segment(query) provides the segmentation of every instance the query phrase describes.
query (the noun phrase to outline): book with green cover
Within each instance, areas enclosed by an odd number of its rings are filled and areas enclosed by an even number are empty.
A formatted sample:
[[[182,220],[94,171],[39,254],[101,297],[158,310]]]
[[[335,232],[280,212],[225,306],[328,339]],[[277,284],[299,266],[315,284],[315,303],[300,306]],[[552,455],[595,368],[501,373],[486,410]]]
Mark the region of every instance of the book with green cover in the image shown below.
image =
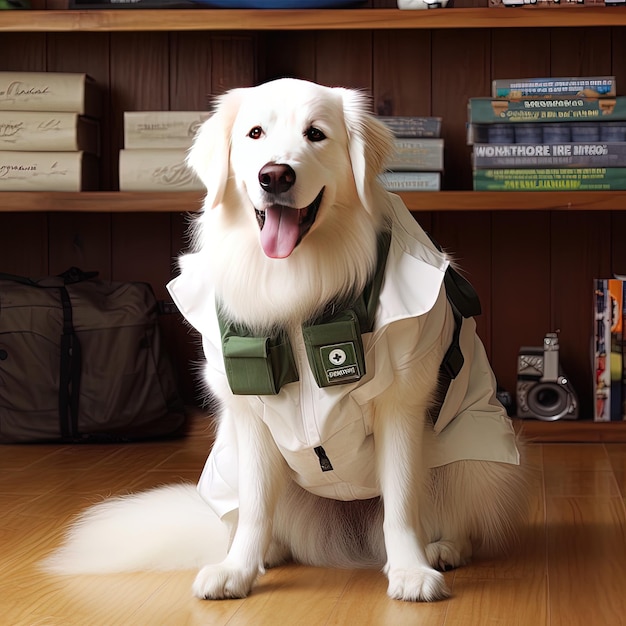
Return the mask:
[[[533,122],[577,122],[626,120],[626,95],[612,98],[547,97],[540,99],[529,99],[511,100],[488,98],[470,98],[468,105],[468,120],[470,124],[483,124]]]
[[[603,168],[599,167],[581,168],[552,168],[530,169],[515,168],[505,169],[473,169],[473,183],[475,191],[577,191],[626,190],[626,167]]]

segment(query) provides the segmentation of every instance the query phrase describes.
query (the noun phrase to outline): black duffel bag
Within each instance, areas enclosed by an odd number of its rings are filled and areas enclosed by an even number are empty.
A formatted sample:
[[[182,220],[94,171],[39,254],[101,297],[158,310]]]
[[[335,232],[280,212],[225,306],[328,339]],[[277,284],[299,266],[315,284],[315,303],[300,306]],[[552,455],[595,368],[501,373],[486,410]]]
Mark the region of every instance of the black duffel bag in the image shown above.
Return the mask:
[[[138,282],[109,282],[97,280],[95,272],[88,273],[72,268],[60,276],[36,279],[0,274],[0,443],[126,441],[177,435],[181,432],[185,421],[184,406],[178,391],[173,369],[162,344],[158,320],[158,304],[149,284]]]

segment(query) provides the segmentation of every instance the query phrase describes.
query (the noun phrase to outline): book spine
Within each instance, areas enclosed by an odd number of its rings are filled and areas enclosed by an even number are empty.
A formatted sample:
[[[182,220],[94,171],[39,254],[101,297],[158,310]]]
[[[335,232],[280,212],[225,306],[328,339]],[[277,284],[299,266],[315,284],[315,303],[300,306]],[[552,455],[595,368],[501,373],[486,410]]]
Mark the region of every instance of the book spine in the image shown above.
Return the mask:
[[[489,168],[523,168],[546,167],[626,167],[626,142],[612,143],[518,144],[474,144],[472,155],[473,167],[478,169]]]
[[[528,144],[543,143],[550,144],[573,143],[589,143],[600,142],[617,143],[626,141],[626,121],[605,121],[601,120],[596,122],[575,122],[535,123],[531,122],[525,123],[467,124],[467,144],[471,145],[479,143],[498,144],[523,143]]]
[[[623,289],[622,280],[614,279],[608,279],[608,291],[610,299],[608,315],[609,317],[610,339],[610,359],[609,363],[611,394],[610,395],[610,417],[611,421],[617,421],[622,419],[622,349],[622,312],[623,300],[622,293]]]
[[[34,152],[0,151],[0,191],[84,191],[98,189],[98,164],[96,158],[83,152]]]
[[[593,373],[594,421],[599,422],[610,421],[610,395],[611,389],[609,359],[608,353],[610,349],[610,327],[608,315],[609,299],[607,279],[594,279],[594,327],[593,336],[594,340],[593,355]]]
[[[204,187],[201,182],[185,162],[187,151],[182,149],[142,150],[130,150],[122,149],[119,155],[119,183],[120,191],[202,191]]]
[[[434,172],[443,170],[443,158],[444,140],[437,138],[426,138],[422,139],[414,138],[396,138],[394,141],[395,151],[390,161],[387,165],[388,169],[395,171],[419,171]]]
[[[626,120],[626,97],[620,96],[611,98],[559,98],[549,97],[538,99],[509,100],[488,98],[470,98],[468,106],[469,122],[474,124],[511,123],[520,123],[537,122],[541,123],[560,122],[603,121]]]
[[[96,84],[88,75],[76,73],[37,72],[7,72],[0,72],[0,110],[39,111],[53,112],[66,111],[94,117],[98,117],[101,112],[101,103]]]
[[[153,148],[184,149],[189,148],[201,124],[209,118],[210,112],[204,111],[192,112],[172,111],[157,111],[153,112],[124,112],[124,149],[144,149]]]
[[[382,122],[393,132],[396,137],[405,138],[437,138],[441,136],[441,131],[442,117],[400,116],[379,116],[377,119]]]
[[[386,190],[395,192],[406,191],[439,191],[441,183],[441,176],[439,172],[385,172],[381,177],[381,181]]]
[[[19,151],[84,151],[98,156],[100,151],[99,140],[99,126],[96,121],[80,116],[76,113],[58,112],[0,111],[0,150]]]
[[[616,95],[616,81],[615,76],[592,76],[588,77],[553,77],[522,79],[496,79],[492,81],[492,98],[516,99],[530,97],[557,96],[609,97]]]
[[[571,191],[626,190],[626,168],[599,168],[532,168],[473,169],[474,191]]]

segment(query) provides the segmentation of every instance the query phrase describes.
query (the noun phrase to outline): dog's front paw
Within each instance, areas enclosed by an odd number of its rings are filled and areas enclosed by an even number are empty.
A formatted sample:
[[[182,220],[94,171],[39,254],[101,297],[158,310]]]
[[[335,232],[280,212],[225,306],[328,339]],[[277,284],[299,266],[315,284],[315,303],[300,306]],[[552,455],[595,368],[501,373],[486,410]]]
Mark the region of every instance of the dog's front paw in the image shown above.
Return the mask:
[[[452,541],[437,541],[427,545],[425,550],[428,561],[432,567],[441,571],[447,571],[461,566],[466,564],[467,560],[462,553],[463,550],[458,548]]]
[[[435,570],[428,567],[417,567],[412,569],[405,569],[389,570],[388,575],[389,584],[387,593],[392,598],[405,601],[435,601],[449,597],[450,593],[444,579],[443,575]]]
[[[230,566],[225,563],[208,565],[201,569],[196,577],[192,587],[194,595],[199,598],[209,600],[243,598],[249,594],[258,572],[251,572]]]

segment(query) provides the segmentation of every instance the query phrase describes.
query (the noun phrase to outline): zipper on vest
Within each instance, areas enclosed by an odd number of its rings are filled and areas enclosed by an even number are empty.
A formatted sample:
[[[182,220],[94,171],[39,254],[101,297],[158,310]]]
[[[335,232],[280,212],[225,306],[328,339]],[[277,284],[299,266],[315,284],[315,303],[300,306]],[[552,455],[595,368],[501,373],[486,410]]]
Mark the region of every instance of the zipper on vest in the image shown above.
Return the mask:
[[[333,471],[333,467],[330,460],[326,454],[325,450],[322,446],[314,447],[314,451],[318,457],[320,465],[322,472]]]

